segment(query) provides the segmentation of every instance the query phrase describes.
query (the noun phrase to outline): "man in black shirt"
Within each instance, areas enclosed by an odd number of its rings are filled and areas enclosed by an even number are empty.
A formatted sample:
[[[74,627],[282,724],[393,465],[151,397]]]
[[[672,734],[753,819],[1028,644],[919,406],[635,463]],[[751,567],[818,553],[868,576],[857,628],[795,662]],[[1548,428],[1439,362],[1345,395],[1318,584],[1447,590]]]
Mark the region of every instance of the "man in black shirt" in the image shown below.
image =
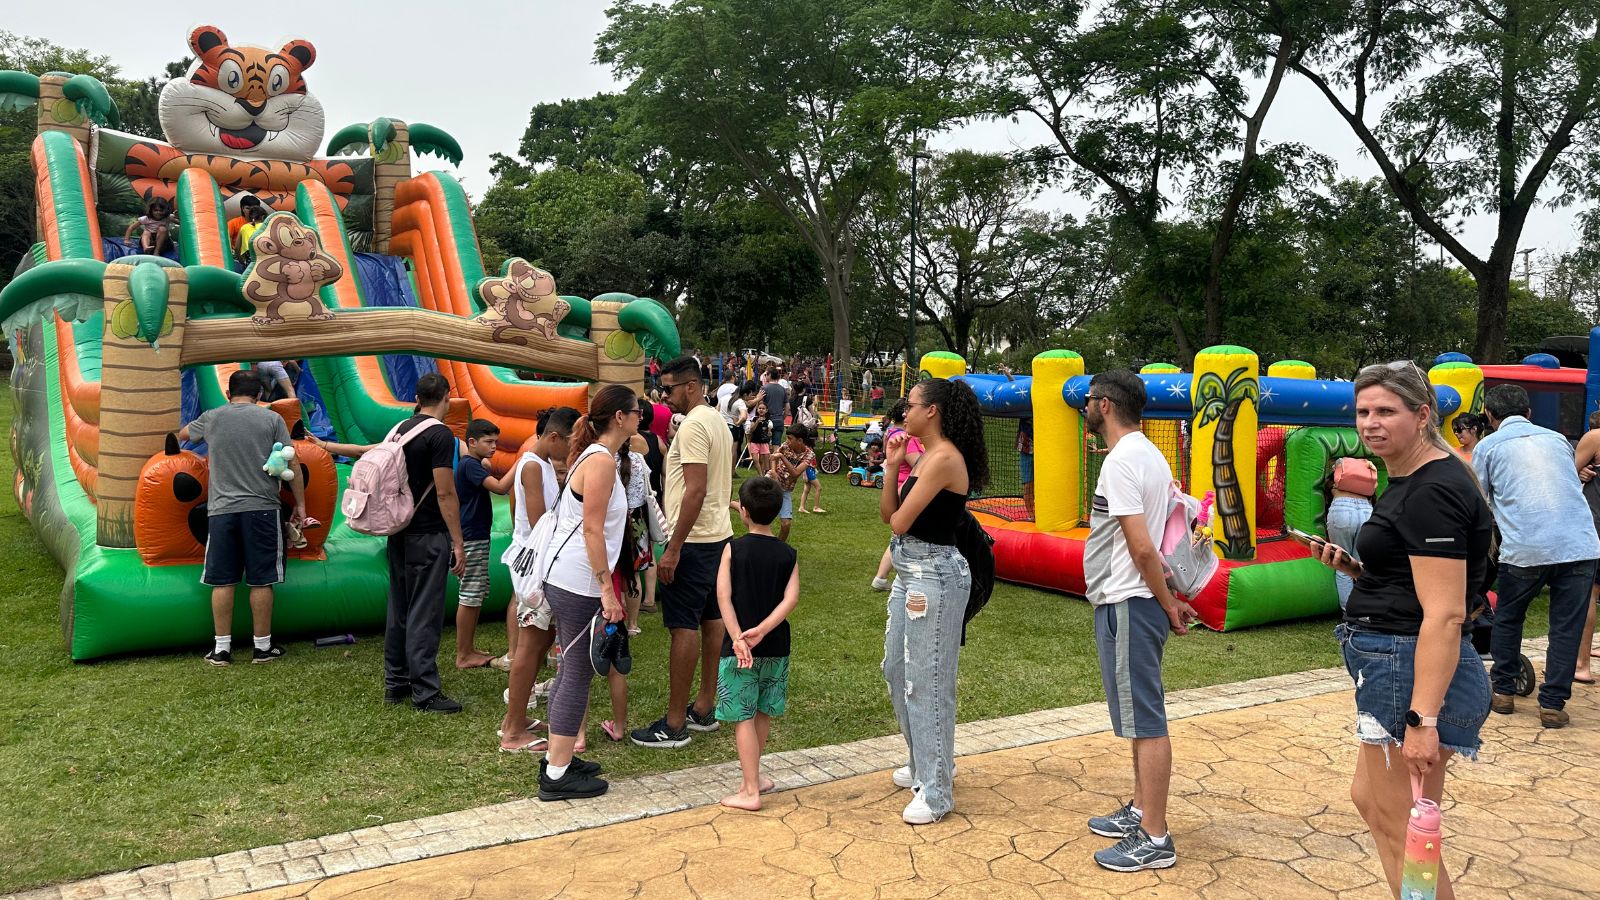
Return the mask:
[[[453,468],[457,441],[443,422],[449,406],[449,384],[443,376],[428,372],[417,381],[417,415],[400,424],[396,436],[403,436],[416,427],[429,429],[404,447],[409,489],[417,506],[408,527],[388,538],[387,552],[390,580],[384,647],[385,702],[397,704],[409,699],[417,710],[440,713],[459,713],[462,704],[443,695],[437,662],[448,571],[460,576],[465,569],[465,554]]]

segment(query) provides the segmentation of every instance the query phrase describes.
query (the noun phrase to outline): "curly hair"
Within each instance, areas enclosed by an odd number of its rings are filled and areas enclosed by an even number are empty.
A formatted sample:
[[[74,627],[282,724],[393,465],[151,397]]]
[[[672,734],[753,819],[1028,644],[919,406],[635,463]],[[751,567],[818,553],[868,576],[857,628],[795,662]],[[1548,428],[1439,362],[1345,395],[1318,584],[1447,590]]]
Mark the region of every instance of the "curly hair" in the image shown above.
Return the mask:
[[[990,472],[981,409],[974,391],[963,381],[941,380],[929,380],[918,385],[924,402],[939,409],[942,435],[953,444],[963,457],[969,477],[968,493],[973,494],[982,490],[989,482]]]

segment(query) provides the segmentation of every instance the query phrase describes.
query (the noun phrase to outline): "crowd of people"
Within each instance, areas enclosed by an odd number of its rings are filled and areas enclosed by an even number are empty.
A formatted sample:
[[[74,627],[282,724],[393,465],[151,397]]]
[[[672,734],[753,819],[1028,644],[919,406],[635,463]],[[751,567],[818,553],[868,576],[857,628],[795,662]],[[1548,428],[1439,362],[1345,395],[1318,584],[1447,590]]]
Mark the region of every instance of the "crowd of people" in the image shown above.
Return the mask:
[[[391,582],[384,652],[384,700],[439,714],[462,709],[443,693],[437,663],[448,572],[461,579],[455,659],[459,668],[491,666],[510,672],[498,748],[540,756],[540,799],[579,799],[606,791],[600,765],[583,759],[590,682],[597,673],[611,679],[613,712],[602,728],[609,739],[669,750],[731,722],[741,761],[741,782],[724,804],[754,810],[772,787],[759,765],[772,721],[785,711],[791,647],[789,617],[801,597],[798,555],[788,542],[796,489],[815,477],[814,426],[781,413],[792,401],[779,366],[758,380],[727,377],[714,389],[697,359],[686,357],[662,366],[648,398],[616,385],[597,392],[586,416],[567,408],[547,410],[513,469],[496,477],[485,467],[499,432],[492,422],[472,420],[461,443],[443,425],[450,385],[436,373],[418,379],[416,413],[384,439],[399,444],[415,512],[388,542]],[[1368,366],[1355,381],[1357,430],[1369,457],[1338,460],[1329,475],[1328,537],[1311,541],[1316,558],[1337,572],[1343,618],[1335,632],[1356,690],[1358,757],[1351,797],[1373,835],[1391,884],[1398,886],[1411,790],[1438,801],[1452,755],[1476,756],[1488,714],[1513,714],[1523,626],[1531,599],[1550,588],[1550,653],[1538,699],[1541,725],[1564,727],[1573,683],[1590,683],[1600,535],[1600,413],[1579,445],[1530,422],[1528,396],[1513,384],[1489,389],[1483,417],[1458,416],[1459,450],[1444,442],[1431,386],[1416,364]],[[972,390],[959,381],[922,382],[887,411],[879,433],[885,468],[894,475],[879,504],[892,535],[871,587],[889,592],[882,671],[908,756],[892,780],[912,793],[901,815],[911,825],[935,822],[952,810],[958,660],[974,578],[961,535],[972,521],[965,504],[990,479],[981,412]],[[1129,369],[1094,375],[1084,409],[1087,428],[1104,446],[1083,561],[1111,729],[1131,742],[1133,790],[1128,803],[1086,824],[1117,843],[1094,853],[1096,863],[1118,872],[1167,867],[1178,859],[1166,814],[1174,750],[1167,729],[1161,664],[1168,635],[1187,633],[1195,611],[1169,586],[1158,547],[1173,501],[1173,474],[1163,454],[1142,432],[1145,384]],[[212,587],[216,637],[208,662],[230,663],[233,584],[247,583],[255,622],[254,662],[269,662],[284,652],[271,639],[271,587],[284,577],[277,482],[260,477],[262,448],[287,438],[281,418],[257,405],[264,381],[246,370],[229,381],[230,403],[191,422],[182,437],[211,441],[211,520],[204,579]],[[495,493],[511,497],[514,552],[549,518],[540,592],[515,597],[507,613],[508,651],[495,657],[473,645],[489,578],[488,532]],[[652,724],[627,731],[628,635],[637,633],[640,608],[657,610],[670,634],[668,706]],[[1468,636],[1477,617],[1492,604],[1492,669],[1488,674]],[[548,688],[548,725],[530,716],[550,649],[560,660]],[[734,495],[735,465],[743,453],[755,466]],[[303,487],[295,480],[292,521],[304,518]],[[372,448],[328,443],[331,452],[358,457]],[[1373,458],[1388,476],[1382,491]],[[734,540],[735,513],[746,534]]]

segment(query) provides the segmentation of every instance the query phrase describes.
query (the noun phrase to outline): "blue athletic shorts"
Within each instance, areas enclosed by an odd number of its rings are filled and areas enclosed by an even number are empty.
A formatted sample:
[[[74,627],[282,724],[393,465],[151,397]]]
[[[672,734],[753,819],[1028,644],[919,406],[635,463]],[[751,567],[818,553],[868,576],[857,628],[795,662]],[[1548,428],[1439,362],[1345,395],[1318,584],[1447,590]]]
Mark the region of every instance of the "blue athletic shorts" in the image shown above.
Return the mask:
[[[813,466],[807,468],[805,475],[807,481],[815,482],[817,479],[817,469]]]
[[[1170,619],[1155,598],[1137,597],[1121,602],[1094,607],[1095,634],[1101,673],[1113,730],[1117,736],[1130,739],[1163,737],[1168,733],[1161,670],[1164,647],[1170,630]]]

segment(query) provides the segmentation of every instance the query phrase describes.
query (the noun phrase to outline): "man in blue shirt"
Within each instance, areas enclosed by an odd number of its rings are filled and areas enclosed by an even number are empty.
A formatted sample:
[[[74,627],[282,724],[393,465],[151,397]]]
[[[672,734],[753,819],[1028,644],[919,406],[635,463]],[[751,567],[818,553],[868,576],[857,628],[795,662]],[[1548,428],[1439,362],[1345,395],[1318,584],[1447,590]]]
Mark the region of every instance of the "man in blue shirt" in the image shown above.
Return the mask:
[[[1493,695],[1491,709],[1500,714],[1512,714],[1524,621],[1529,603],[1547,584],[1550,590],[1549,639],[1544,682],[1539,694],[1541,724],[1548,728],[1564,727],[1570,719],[1563,706],[1569,697],[1600,546],[1573,460],[1573,448],[1562,434],[1532,424],[1528,419],[1529,399],[1523,387],[1508,384],[1492,387],[1485,396],[1485,411],[1496,432],[1482,439],[1473,452],[1473,466],[1487,494],[1500,533],[1499,598],[1491,637]]]

